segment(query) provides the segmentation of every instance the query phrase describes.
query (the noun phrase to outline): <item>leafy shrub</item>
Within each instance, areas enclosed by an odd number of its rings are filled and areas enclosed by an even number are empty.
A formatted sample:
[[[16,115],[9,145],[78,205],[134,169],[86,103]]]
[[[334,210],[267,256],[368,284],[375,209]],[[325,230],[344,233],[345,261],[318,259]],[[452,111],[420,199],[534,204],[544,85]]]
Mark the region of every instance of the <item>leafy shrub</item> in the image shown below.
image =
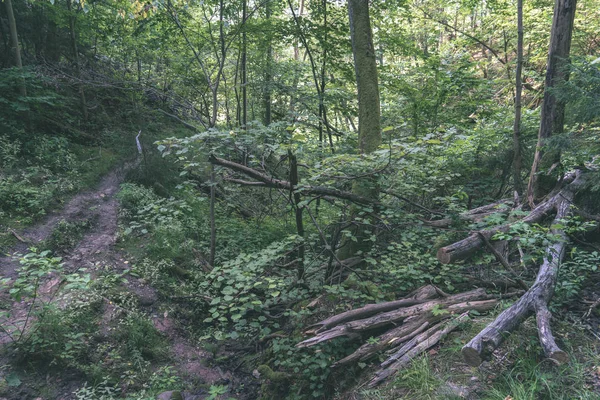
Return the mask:
[[[560,270],[553,300],[553,305],[556,307],[567,303],[580,295],[582,287],[591,274],[597,271],[600,267],[600,252],[596,251],[588,252],[574,247],[571,253],[571,259],[562,263]]]
[[[248,336],[260,332],[261,336],[271,333],[272,329],[280,328],[279,324],[273,321],[267,322],[266,312],[268,308],[296,296],[302,296],[301,292],[289,290],[295,278],[296,271],[289,268],[283,269],[277,266],[297,244],[299,239],[295,236],[290,236],[278,242],[274,242],[265,249],[246,254],[240,254],[237,258],[216,267],[209,273],[199,285],[199,291],[206,293],[212,297],[209,312],[210,316],[204,319],[204,322],[219,326],[223,329],[232,328],[228,334],[229,338],[236,338],[241,335]],[[217,330],[216,336],[223,339],[223,333]]]
[[[126,217],[130,218],[137,213],[138,210],[158,199],[158,197],[153,190],[133,183],[125,183],[121,185],[121,189],[117,195],[117,197],[120,202],[123,211],[126,212]]]
[[[37,186],[32,183],[27,176],[10,176],[0,180],[0,216],[8,216],[12,215],[19,216],[28,216],[32,219],[44,215],[46,207],[51,203],[54,193],[48,185]]]
[[[69,142],[66,138],[58,136],[51,137],[43,136],[38,136],[35,140],[28,142],[28,146],[24,147],[24,151],[28,151],[31,155],[35,164],[46,168],[55,173],[60,173],[73,172],[77,166],[77,161],[75,156],[69,149]]]
[[[0,168],[5,169],[9,169],[15,166],[19,160],[19,155],[21,151],[21,143],[19,140],[6,136],[0,135]]]

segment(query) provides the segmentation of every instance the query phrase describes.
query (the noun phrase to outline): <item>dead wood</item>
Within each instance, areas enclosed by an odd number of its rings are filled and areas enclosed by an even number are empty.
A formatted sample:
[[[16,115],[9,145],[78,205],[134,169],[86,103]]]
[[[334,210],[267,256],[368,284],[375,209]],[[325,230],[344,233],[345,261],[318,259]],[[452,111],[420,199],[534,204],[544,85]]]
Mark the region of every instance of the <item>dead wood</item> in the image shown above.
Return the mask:
[[[551,314],[547,307],[553,295],[560,264],[564,256],[568,238],[563,229],[551,229],[552,235],[556,238],[554,242],[548,246],[536,279],[530,289],[516,302],[502,313],[466,345],[462,348],[462,353],[467,363],[474,366],[480,365],[483,360],[487,359],[502,342],[508,333],[515,329],[523,320],[533,314],[536,315],[539,339],[546,356],[558,363],[565,363],[568,359],[568,355],[558,347],[555,340],[550,327]],[[556,212],[552,226],[560,226],[561,221],[572,214],[571,206],[576,193],[585,183],[585,175],[578,171],[574,180],[562,189],[548,201],[542,204],[551,203]]]
[[[186,128],[194,132],[198,132],[200,130],[193,125],[183,120],[176,115],[167,112],[161,109],[157,109],[157,111],[167,116],[180,123]],[[204,123],[202,124],[206,127]]]
[[[350,355],[332,364],[332,368],[347,365],[354,362],[363,361],[378,353],[383,351],[391,347],[397,346],[419,334],[432,325],[433,321],[428,321],[425,316],[409,318],[405,323],[379,336],[371,343],[366,343]]]
[[[457,328],[460,324],[468,319],[468,313],[464,313],[458,317],[446,323],[440,323],[415,337],[403,346],[393,355],[381,364],[382,369],[378,371],[368,385],[369,387],[373,387],[383,382],[407,365],[417,356],[435,345],[453,330]]]
[[[232,178],[228,178],[227,180],[244,185],[281,189],[289,191],[299,190],[303,193],[321,196],[327,196],[350,201],[354,203],[380,205],[380,203],[370,198],[343,191],[337,189],[319,186],[301,185],[293,185],[288,181],[275,178],[257,170],[238,163],[227,160],[211,155],[209,161],[214,164],[242,173],[247,176],[254,179],[259,182],[245,181]]]
[[[508,204],[510,203],[511,199],[504,199],[493,203],[469,210],[457,216],[458,220],[466,222],[478,222],[491,215],[498,214],[507,214],[509,210]],[[425,221],[426,224],[433,227],[450,227],[456,220],[452,218],[444,218],[444,219]]]
[[[518,221],[505,224],[485,230],[475,232],[466,238],[447,246],[440,248],[437,253],[437,257],[440,262],[444,264],[451,263],[466,258],[483,245],[485,244],[484,239],[490,240],[495,234],[503,232],[508,232],[511,226],[518,222],[532,224],[540,221],[551,212],[556,210],[558,204],[563,201],[563,192],[573,185],[573,181],[574,175],[570,174],[564,178],[562,183],[568,184],[562,188],[558,188],[549,195],[548,199],[541,203],[526,216]]]
[[[422,315],[436,308],[452,313],[457,307],[462,308],[461,304],[469,304],[470,309],[472,303],[477,301],[494,299],[494,296],[486,294],[485,289],[478,289],[465,293],[461,293],[444,298],[431,300],[411,306],[395,309],[391,311],[383,312],[370,317],[351,321],[340,324],[324,331],[320,331],[313,337],[300,342],[295,346],[300,348],[314,346],[314,345],[328,341],[337,337],[350,336],[366,331],[385,326],[392,326],[399,323],[403,320],[416,315]]]
[[[410,295],[402,299],[394,301],[375,304],[370,304],[363,307],[338,314],[309,327],[305,334],[316,334],[324,331],[332,327],[345,322],[369,317],[379,313],[423,303],[432,298],[439,297],[435,287],[431,285],[427,285],[418,289]]]
[[[31,243],[31,240],[24,238],[21,236],[15,231],[11,229],[9,229],[9,232],[12,233],[15,238],[21,242],[26,244]]]

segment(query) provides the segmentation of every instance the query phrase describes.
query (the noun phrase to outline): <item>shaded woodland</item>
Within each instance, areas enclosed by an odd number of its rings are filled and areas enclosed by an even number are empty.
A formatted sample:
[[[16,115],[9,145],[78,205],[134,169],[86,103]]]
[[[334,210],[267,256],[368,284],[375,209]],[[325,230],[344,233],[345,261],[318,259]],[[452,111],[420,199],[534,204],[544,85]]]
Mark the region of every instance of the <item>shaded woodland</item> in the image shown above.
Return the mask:
[[[600,329],[600,124],[600,5],[596,0],[508,1],[292,0],[30,1],[4,0],[0,12],[0,309],[0,399],[457,399],[600,399],[599,347]]]

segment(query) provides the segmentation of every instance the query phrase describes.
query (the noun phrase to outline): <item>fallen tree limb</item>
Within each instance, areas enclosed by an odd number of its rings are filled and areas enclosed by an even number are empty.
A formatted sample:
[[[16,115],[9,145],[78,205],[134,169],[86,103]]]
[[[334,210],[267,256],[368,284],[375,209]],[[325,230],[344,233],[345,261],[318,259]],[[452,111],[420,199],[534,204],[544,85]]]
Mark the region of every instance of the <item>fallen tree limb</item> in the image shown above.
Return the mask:
[[[537,321],[539,340],[546,356],[558,363],[568,362],[568,355],[558,347],[555,340],[550,327],[551,315],[547,307],[553,295],[560,264],[564,256],[568,237],[563,229],[552,229],[551,231],[556,241],[547,247],[545,255],[534,284],[521,298],[497,317],[495,321],[490,324],[462,348],[462,353],[467,363],[473,366],[479,366],[483,360],[487,359],[502,342],[508,333],[515,329],[523,320],[535,313]],[[576,178],[551,198],[550,202],[557,211],[552,226],[560,226],[561,221],[572,214],[571,206],[576,193],[585,183],[584,175],[578,171]]]
[[[422,332],[427,328],[431,326],[432,322],[423,317],[414,317],[407,321],[401,325],[377,337],[373,343],[366,343],[350,355],[332,364],[332,368],[343,366],[355,362],[368,359],[375,354],[385,350],[390,347],[399,345],[407,340],[411,339]]]
[[[380,203],[366,197],[332,188],[318,186],[300,185],[292,187],[291,182],[275,178],[259,171],[241,164],[227,160],[211,155],[209,161],[214,164],[242,173],[258,181],[259,182],[252,182],[228,178],[228,180],[236,183],[253,186],[266,187],[281,189],[288,191],[292,190],[304,193],[324,196],[328,196],[349,201],[360,204],[367,204],[380,205]]]
[[[431,285],[427,285],[418,289],[411,295],[399,300],[388,302],[367,305],[363,307],[335,315],[312,326],[304,334],[316,334],[324,331],[332,327],[348,321],[360,319],[372,316],[379,313],[394,310],[403,307],[411,306],[423,303],[430,299],[434,298],[438,296],[436,289]]]
[[[509,210],[507,204],[512,200],[508,199],[504,199],[494,203],[469,210],[458,215],[459,220],[467,222],[478,222],[491,215],[500,213],[503,214],[507,214]],[[449,227],[455,220],[452,218],[444,218],[444,219],[425,221],[426,224],[433,227]]]
[[[167,116],[180,123],[186,128],[194,132],[198,132],[200,130],[193,125],[183,120],[176,115],[167,112],[161,109],[157,109],[157,112],[158,111],[166,116]],[[200,121],[205,128],[207,127],[205,126],[204,122]]]
[[[455,329],[463,322],[468,320],[468,313],[464,313],[458,317],[444,324],[442,323],[438,324],[426,331],[418,335],[400,349],[392,356],[381,365],[382,369],[376,373],[374,378],[369,382],[368,386],[373,387],[383,382],[393,375],[409,363],[418,355],[437,344],[441,340],[449,333]]]
[[[310,347],[341,336],[358,337],[371,330],[384,327],[388,330],[359,347],[356,351],[331,365],[332,368],[341,367],[357,361],[366,360],[378,353],[389,349],[398,348],[390,358],[381,365],[382,369],[376,374],[370,384],[372,386],[382,382],[409,362],[412,358],[438,343],[445,335],[458,326],[458,322],[467,319],[466,313],[473,310],[483,312],[491,310],[497,306],[500,296],[487,295],[483,288],[453,295],[448,295],[432,285],[427,285],[418,289],[405,298],[390,302],[369,305],[333,316],[311,326],[306,332],[316,335],[297,344],[299,348]],[[458,315],[462,316],[446,325],[445,321]],[[508,293],[507,296],[512,296],[517,293]]]
[[[469,292],[461,293],[444,298],[431,300],[408,307],[400,308],[385,312],[366,318],[343,323],[324,331],[321,331],[316,335],[297,344],[296,347],[302,348],[311,346],[328,341],[337,337],[348,336],[352,336],[358,333],[381,327],[388,326],[400,323],[404,319],[417,315],[422,315],[436,308],[441,310],[445,310],[449,313],[455,312],[457,308],[464,307],[460,305],[470,304],[477,301],[494,299],[495,296],[486,294],[485,289],[477,289]]]
[[[484,244],[484,239],[490,240],[496,234],[502,232],[508,232],[514,222],[492,228],[472,233],[471,235],[464,239],[447,246],[440,248],[437,253],[437,257],[440,262],[444,264],[451,263],[466,258]],[[557,204],[561,199],[561,192],[559,192],[539,205],[526,216],[517,222],[532,224],[539,221],[550,212],[554,210]]]

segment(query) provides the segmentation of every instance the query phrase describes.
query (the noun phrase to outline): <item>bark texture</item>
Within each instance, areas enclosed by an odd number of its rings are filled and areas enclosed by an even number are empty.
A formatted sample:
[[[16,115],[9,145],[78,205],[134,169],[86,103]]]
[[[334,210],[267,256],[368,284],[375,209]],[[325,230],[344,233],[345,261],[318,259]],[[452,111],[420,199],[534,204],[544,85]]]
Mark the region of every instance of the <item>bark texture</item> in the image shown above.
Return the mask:
[[[570,53],[572,34],[577,0],[556,0],[554,10],[545,82],[545,87],[537,145],[527,190],[527,200],[533,208],[535,199],[539,196],[538,189],[541,169],[546,169],[560,160],[559,151],[544,155],[544,147],[548,138],[555,134],[562,133],[564,126],[564,103],[555,97],[551,89],[568,79],[568,60]]]
[[[532,314],[536,315],[540,342],[546,356],[558,363],[565,363],[568,359],[568,355],[558,347],[552,333],[550,326],[551,315],[547,307],[553,295],[560,264],[564,256],[568,238],[567,234],[562,229],[552,229],[551,233],[556,237],[555,242],[547,247],[544,259],[534,283],[528,291],[516,302],[502,313],[466,345],[461,350],[467,363],[474,366],[480,365],[483,360],[487,359],[502,342],[508,333],[515,329],[521,322]],[[585,175],[578,171],[574,180],[563,188],[549,201],[556,213],[552,226],[560,226],[561,221],[572,214],[571,207],[576,193],[585,183]]]
[[[305,333],[314,336],[297,344],[299,348],[310,347],[343,336],[352,338],[367,337],[373,329],[388,328],[372,341],[362,345],[350,355],[332,364],[332,368],[339,368],[352,363],[369,359],[387,350],[389,357],[381,365],[368,386],[374,386],[385,381],[405,366],[416,356],[434,346],[462,322],[468,319],[466,313],[472,310],[483,312],[493,309],[498,303],[498,297],[486,294],[485,290],[481,289],[449,296],[430,284],[417,290],[405,298],[390,302],[369,305],[330,317],[310,327]]]
[[[15,65],[18,69],[22,69],[22,63],[21,52],[20,48],[15,17],[12,4],[12,0],[4,0],[9,25],[10,35],[10,42],[14,58]],[[26,97],[27,95],[26,88],[24,84],[19,85],[19,91],[21,96]]]
[[[369,11],[369,0],[348,0],[348,12],[357,86],[359,119],[358,128],[359,132],[358,137],[360,153],[367,154],[376,150],[380,145],[382,140],[380,125],[380,103],[377,74],[376,57],[372,34]],[[366,239],[370,234],[370,230],[363,226],[353,225],[350,229],[355,240],[345,237],[338,253],[338,258],[343,259],[353,257],[360,251],[368,250],[370,242]],[[375,177],[367,177],[353,181],[353,193],[357,195],[377,201],[379,193],[378,186]],[[351,211],[351,220],[358,213],[354,207]]]

